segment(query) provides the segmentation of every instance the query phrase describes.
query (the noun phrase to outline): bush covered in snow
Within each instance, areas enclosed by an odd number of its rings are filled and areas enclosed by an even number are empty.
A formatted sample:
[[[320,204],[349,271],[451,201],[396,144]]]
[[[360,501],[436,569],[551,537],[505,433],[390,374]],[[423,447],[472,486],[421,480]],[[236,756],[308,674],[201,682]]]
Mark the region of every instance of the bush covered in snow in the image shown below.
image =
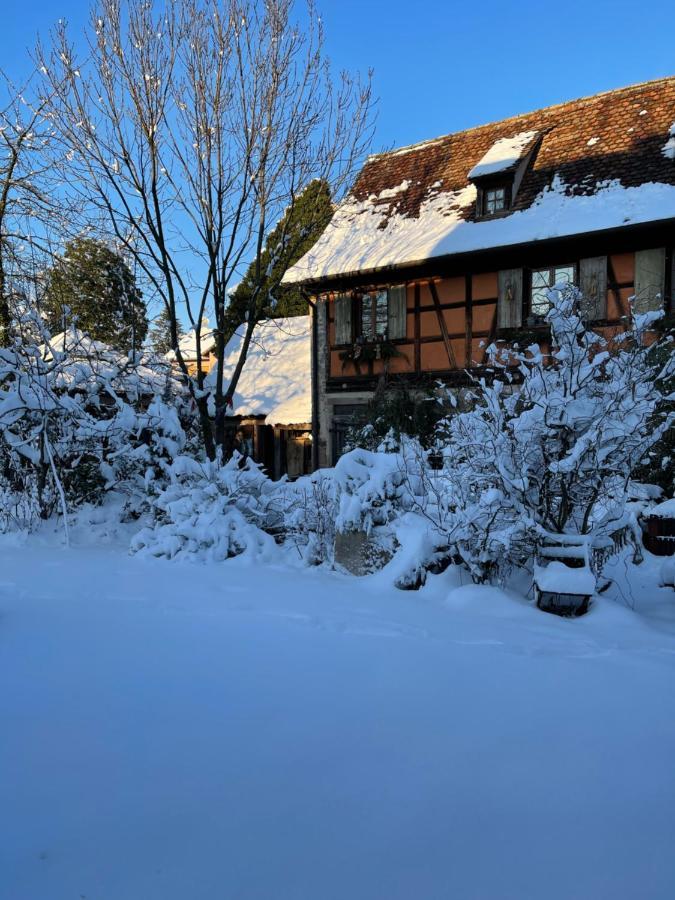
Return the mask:
[[[99,502],[110,488],[127,492],[132,507],[185,445],[186,435],[180,416],[182,405],[179,386],[174,383],[169,369],[151,358],[120,354],[72,329],[52,339],[35,314],[34,328],[43,341],[16,341],[12,346],[0,349],[0,489],[3,511],[0,526],[28,528],[58,509],[64,513],[82,504]]]
[[[437,424],[448,412],[445,389],[441,386],[430,387],[428,383],[420,383],[412,386],[405,383],[388,383],[383,381],[368,405],[364,419],[351,427],[347,435],[347,446],[351,448],[362,448],[375,451],[382,447],[389,452],[399,448],[402,438],[411,438],[417,440],[426,448],[434,446]]]
[[[152,501],[155,522],[140,531],[132,540],[131,551],[148,556],[209,561],[219,561],[244,554],[252,558],[272,558],[276,548],[274,539],[268,532],[279,522],[273,503],[274,485],[254,462],[236,453],[225,465],[208,461],[200,462],[185,456],[177,458],[168,470],[169,483]]]
[[[523,351],[494,346],[488,349],[493,375],[474,384],[474,408],[448,418],[440,427],[445,467],[435,480],[434,493],[443,500],[432,513],[477,581],[501,579],[511,567],[529,562],[541,544],[560,534],[586,535],[588,550],[600,560],[607,557],[608,540],[614,547],[634,538],[635,522],[627,511],[631,474],[672,424],[672,412],[658,413],[663,396],[658,384],[666,382],[674,369],[671,353],[660,359],[651,342],[658,313],[634,315],[630,328],[610,340],[586,329],[578,313],[580,296],[574,287],[551,291],[551,307],[547,317],[551,330],[551,351],[545,352],[535,344]]]

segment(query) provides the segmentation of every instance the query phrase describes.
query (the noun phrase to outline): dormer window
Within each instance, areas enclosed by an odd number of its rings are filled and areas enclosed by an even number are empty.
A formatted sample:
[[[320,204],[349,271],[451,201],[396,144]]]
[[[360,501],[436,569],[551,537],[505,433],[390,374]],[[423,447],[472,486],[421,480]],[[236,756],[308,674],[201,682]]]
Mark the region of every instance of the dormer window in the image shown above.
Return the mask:
[[[474,183],[477,189],[477,197],[476,212],[477,218],[487,218],[506,213],[511,209],[519,187],[528,165],[532,159],[540,142],[540,134],[535,131],[527,131],[508,137],[500,138],[493,143],[478,162],[468,173],[469,180]]]
[[[507,209],[507,189],[503,186],[498,187],[488,188],[483,191],[483,216],[490,216],[503,211]]]

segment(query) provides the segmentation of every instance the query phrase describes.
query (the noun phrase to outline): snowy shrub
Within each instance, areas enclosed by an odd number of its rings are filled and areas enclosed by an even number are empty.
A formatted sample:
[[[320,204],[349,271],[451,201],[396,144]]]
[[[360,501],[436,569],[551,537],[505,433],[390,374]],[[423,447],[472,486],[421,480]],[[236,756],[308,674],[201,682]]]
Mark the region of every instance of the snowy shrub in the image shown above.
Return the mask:
[[[141,493],[185,443],[185,435],[175,410],[158,395],[167,392],[172,380],[169,371],[135,355],[125,356],[93,341],[73,329],[51,339],[34,312],[34,330],[39,332],[44,343],[16,341],[11,347],[0,349],[0,487],[9,508],[18,508],[11,498],[21,495],[20,512],[4,516],[0,526],[32,527],[39,518],[46,518],[58,507],[64,514],[83,503],[99,503],[105,491],[112,488]]]
[[[527,562],[541,545],[562,534],[584,535],[590,552],[597,548],[597,559],[606,559],[608,543],[618,546],[634,537],[635,524],[626,508],[631,473],[670,426],[672,413],[656,418],[662,395],[657,385],[672,374],[672,356],[656,369],[650,339],[658,313],[634,315],[631,327],[610,341],[586,329],[578,313],[579,293],[574,287],[551,291],[551,308],[547,317],[551,330],[551,353],[545,353],[535,344],[523,351],[491,347],[489,351],[494,378],[479,380],[474,389],[475,408],[449,418],[438,431],[443,444],[444,467],[438,478],[437,493],[447,498],[436,519],[477,581],[503,579],[509,568]]]
[[[338,503],[336,525],[338,531],[370,531],[374,526],[385,525],[407,506],[404,473],[402,469],[400,454],[356,449],[343,455],[338,461],[334,470],[334,477],[338,494]]]
[[[277,507],[283,509],[283,538],[290,545],[295,547],[301,559],[309,565],[316,565],[333,562],[338,502],[338,492],[332,470],[319,470],[310,476],[298,479],[291,483],[281,481],[275,493],[277,497]]]
[[[244,554],[252,558],[272,558],[276,553],[275,539],[263,529],[272,529],[279,520],[272,501],[274,485],[254,462],[236,453],[225,465],[211,461],[199,462],[189,457],[178,457],[168,471],[170,482],[152,501],[155,522],[144,528],[132,539],[131,552],[158,557],[213,561],[219,561]]]
[[[375,394],[368,405],[364,421],[351,427],[347,435],[347,447],[395,452],[399,449],[402,437],[414,438],[424,447],[430,447],[434,442],[437,422],[447,413],[444,390],[421,383],[413,386],[402,384],[384,384]]]

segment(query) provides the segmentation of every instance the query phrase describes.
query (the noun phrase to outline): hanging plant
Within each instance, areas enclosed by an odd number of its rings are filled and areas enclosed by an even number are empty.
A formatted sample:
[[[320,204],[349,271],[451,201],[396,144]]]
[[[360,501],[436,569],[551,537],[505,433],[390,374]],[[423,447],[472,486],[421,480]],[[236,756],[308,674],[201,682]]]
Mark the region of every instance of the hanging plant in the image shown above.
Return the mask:
[[[386,363],[394,357],[401,357],[405,355],[390,341],[383,337],[375,341],[367,343],[361,340],[357,341],[349,348],[339,353],[343,371],[348,363],[352,363],[356,370],[357,374],[361,375],[361,365],[378,360],[382,360]]]

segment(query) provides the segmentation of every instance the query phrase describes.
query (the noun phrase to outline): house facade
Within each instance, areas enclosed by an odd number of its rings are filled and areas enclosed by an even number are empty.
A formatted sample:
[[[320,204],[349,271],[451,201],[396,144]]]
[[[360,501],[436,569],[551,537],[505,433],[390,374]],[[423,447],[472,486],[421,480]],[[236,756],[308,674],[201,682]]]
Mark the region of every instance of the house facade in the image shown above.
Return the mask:
[[[668,315],[673,305],[675,232],[675,76],[554,106],[369,158],[321,239],[286,275],[284,281],[303,285],[312,309],[312,421],[314,466],[332,465],[342,451],[347,424],[360,417],[383,377],[415,384],[440,381],[459,388],[485,367],[487,346],[496,341],[547,342],[547,289],[559,282],[575,283],[583,290],[582,314],[593,328],[609,335],[623,328],[632,306],[639,311],[664,307]]]
[[[309,315],[264,320],[256,324],[247,355],[225,422],[228,449],[234,449],[262,464],[270,477],[277,479],[285,475],[292,479],[312,470],[311,409],[311,323]],[[243,333],[241,328],[229,341],[224,351],[223,384],[227,388],[240,356]],[[205,387],[213,389],[216,383],[217,371],[212,367],[205,380]]]

